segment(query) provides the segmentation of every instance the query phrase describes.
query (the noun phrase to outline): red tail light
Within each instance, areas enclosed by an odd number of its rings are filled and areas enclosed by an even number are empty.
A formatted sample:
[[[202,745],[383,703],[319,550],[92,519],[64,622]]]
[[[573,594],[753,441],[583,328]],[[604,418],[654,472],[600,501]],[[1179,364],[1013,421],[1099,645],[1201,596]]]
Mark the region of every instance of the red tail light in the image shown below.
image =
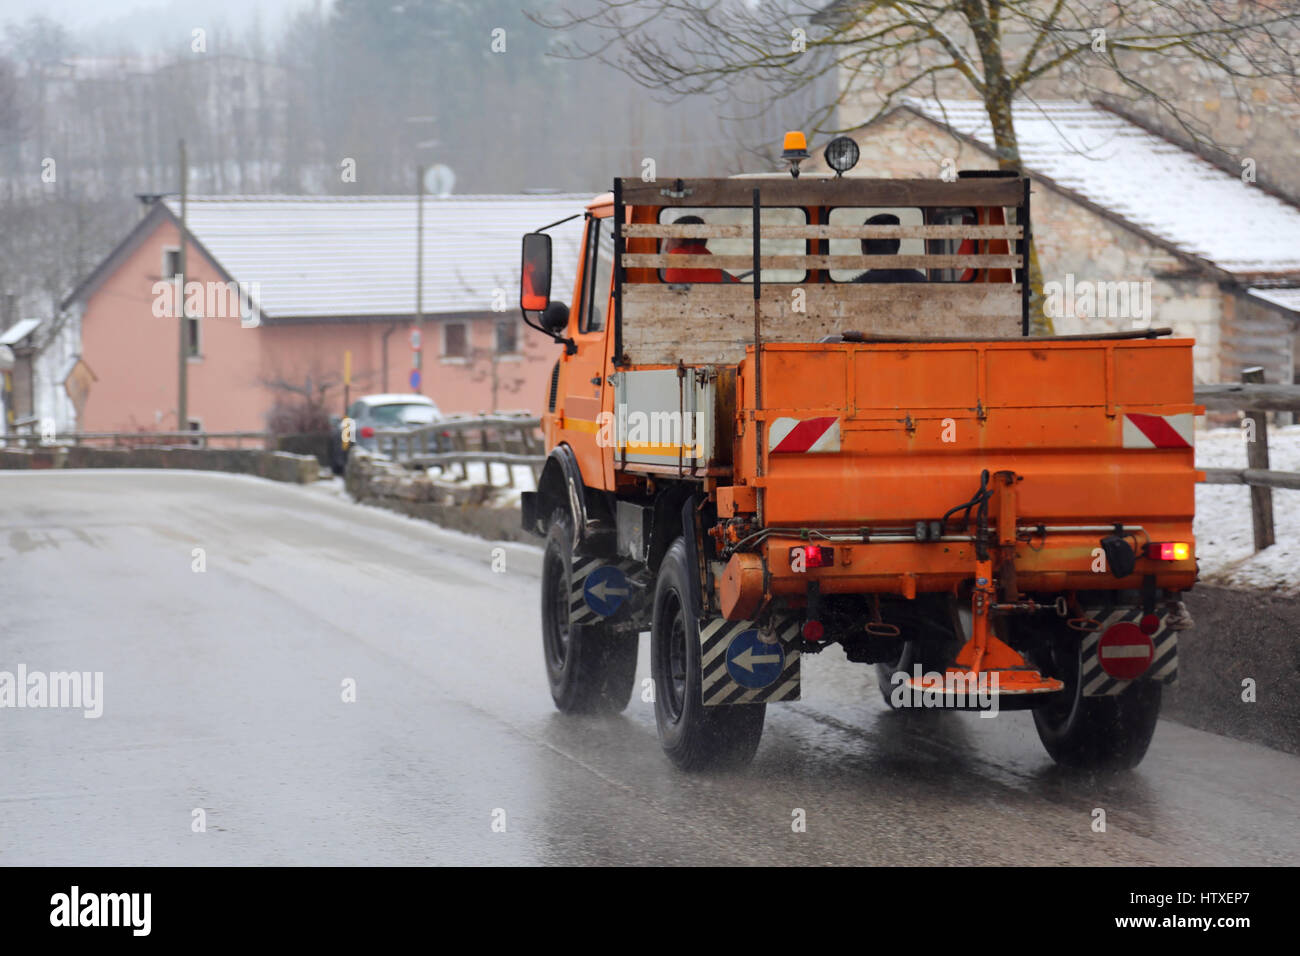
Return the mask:
[[[1145,556],[1150,559],[1169,561],[1180,561],[1187,560],[1190,556],[1190,544],[1185,542],[1165,542],[1163,543],[1150,543],[1146,545]]]
[[[370,426],[363,426],[359,433],[361,438],[374,438],[374,428]]]
[[[791,567],[795,567],[800,562],[800,552],[802,549],[803,561],[803,567],[807,569],[834,566],[833,548],[827,546],[807,545],[801,548],[793,548],[790,552]]]

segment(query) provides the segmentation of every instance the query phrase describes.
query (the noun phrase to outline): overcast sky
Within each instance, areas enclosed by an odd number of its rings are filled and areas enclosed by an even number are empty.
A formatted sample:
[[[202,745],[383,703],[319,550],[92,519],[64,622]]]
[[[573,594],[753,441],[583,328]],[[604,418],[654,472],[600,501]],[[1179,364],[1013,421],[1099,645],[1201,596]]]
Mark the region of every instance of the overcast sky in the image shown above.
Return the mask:
[[[272,40],[278,36],[287,17],[300,9],[318,4],[328,7],[331,0],[0,0],[0,23],[24,19],[41,13],[61,23],[91,50],[133,48],[142,53],[160,52],[174,43],[188,45],[191,29],[201,26],[210,30],[228,30],[241,35],[258,22],[266,39]]]

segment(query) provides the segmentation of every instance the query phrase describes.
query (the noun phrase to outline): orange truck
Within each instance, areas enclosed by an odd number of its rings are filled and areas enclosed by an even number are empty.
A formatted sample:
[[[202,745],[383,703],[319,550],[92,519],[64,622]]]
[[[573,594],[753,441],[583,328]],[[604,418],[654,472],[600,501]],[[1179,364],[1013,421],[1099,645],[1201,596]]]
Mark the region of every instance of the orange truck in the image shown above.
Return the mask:
[[[800,698],[802,659],[837,644],[849,662],[876,665],[876,680],[888,706],[980,710],[1031,709],[1042,742],[1055,761],[1075,767],[1134,766],[1147,752],[1165,685],[1177,679],[1177,633],[1192,625],[1180,595],[1195,583],[1194,500],[1192,342],[1149,327],[1098,335],[1029,337],[1027,259],[1031,224],[1029,181],[1014,174],[970,172],[949,181],[842,177],[852,151],[840,140],[826,151],[835,174],[798,176],[799,142],[786,152],[794,174],[722,179],[619,179],[585,208],[585,239],[570,307],[550,297],[551,243],[545,230],[524,236],[520,296],[526,322],[564,346],[551,375],[543,424],[548,455],[535,492],[523,495],[523,527],[545,539],[541,603],[545,661],[554,702],[562,712],[621,711],[632,694],[640,633],[648,629],[656,722],[667,757],[686,770],[749,760],[759,744],[767,704]]]

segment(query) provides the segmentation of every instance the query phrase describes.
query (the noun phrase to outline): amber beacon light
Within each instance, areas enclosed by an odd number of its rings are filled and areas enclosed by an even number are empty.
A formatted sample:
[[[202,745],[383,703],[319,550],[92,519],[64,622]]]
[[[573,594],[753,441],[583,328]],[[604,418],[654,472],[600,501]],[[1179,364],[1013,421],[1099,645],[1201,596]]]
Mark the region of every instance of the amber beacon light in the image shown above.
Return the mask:
[[[789,163],[791,175],[797,179],[800,172],[799,166],[802,161],[807,159],[809,155],[805,135],[799,131],[790,131],[785,134],[783,145],[783,159]]]

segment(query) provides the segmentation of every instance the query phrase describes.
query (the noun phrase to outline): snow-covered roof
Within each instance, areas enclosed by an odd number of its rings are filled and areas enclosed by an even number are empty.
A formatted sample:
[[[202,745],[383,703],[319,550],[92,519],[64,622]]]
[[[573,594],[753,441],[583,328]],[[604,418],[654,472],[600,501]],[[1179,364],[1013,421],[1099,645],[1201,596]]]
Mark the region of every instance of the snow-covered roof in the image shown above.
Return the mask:
[[[377,196],[353,198],[272,196],[224,197],[189,197],[187,213],[188,230],[235,282],[248,283],[257,306],[270,317],[349,317],[415,314],[417,213],[414,196]],[[426,315],[492,311],[498,288],[503,291],[506,310],[517,308],[521,235],[584,210],[588,194],[424,197],[423,310]],[[555,265],[551,294],[565,301],[571,296],[583,224],[581,217],[551,229]],[[179,200],[168,199],[168,209],[179,216]]]
[[[1300,210],[1182,148],[1113,113],[1084,102],[1064,101],[1017,102],[1012,111],[1024,169],[1078,195],[1186,254],[1203,259],[1229,273],[1300,273]],[[981,101],[908,99],[906,106],[992,149],[994,136]]]
[[[1296,313],[1300,313],[1300,287],[1278,287],[1268,288],[1252,287],[1247,290],[1248,295]]]
[[[10,328],[0,333],[0,345],[14,345],[27,336],[40,325],[41,319],[30,318],[16,321]]]

